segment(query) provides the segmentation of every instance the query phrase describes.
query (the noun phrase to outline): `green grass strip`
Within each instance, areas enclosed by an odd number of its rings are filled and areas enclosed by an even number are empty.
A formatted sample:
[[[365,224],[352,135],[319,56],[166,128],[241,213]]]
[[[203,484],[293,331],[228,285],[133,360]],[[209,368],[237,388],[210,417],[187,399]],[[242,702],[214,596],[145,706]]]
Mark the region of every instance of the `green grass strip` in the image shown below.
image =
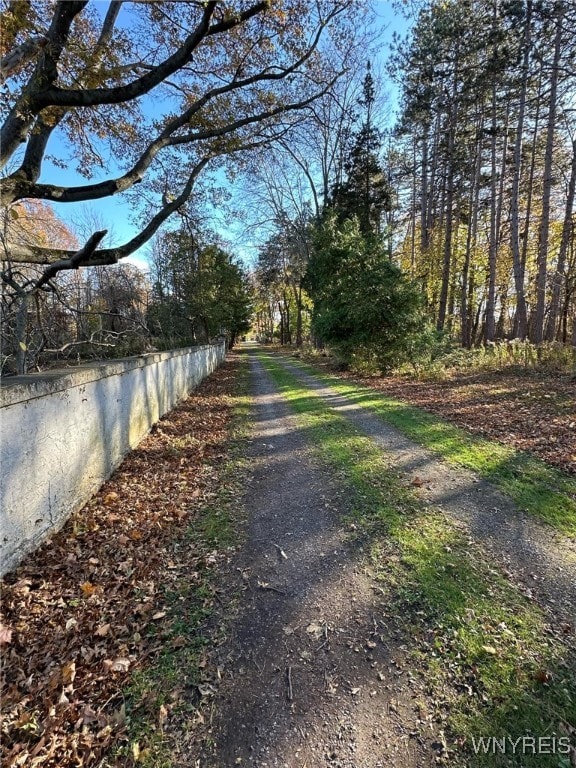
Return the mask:
[[[567,536],[576,537],[576,483],[574,479],[537,459],[507,446],[475,436],[435,415],[401,401],[395,400],[367,386],[347,382],[335,376],[328,375],[298,361],[290,359],[291,364],[297,366],[354,403],[367,409],[416,442],[439,455],[452,464],[470,469],[489,481],[510,497],[520,509],[541,520]]]
[[[576,722],[576,661],[573,647],[562,639],[561,629],[550,627],[541,611],[493,568],[484,552],[439,512],[424,506],[402,483],[383,452],[368,437],[362,436],[346,418],[335,412],[275,359],[261,354],[261,360],[296,415],[298,427],[307,434],[313,450],[350,493],[356,527],[360,528],[365,548],[367,544],[384,593],[383,598],[392,627],[399,624],[413,650],[413,664],[424,671],[430,694],[419,704],[423,732],[429,719],[445,732],[447,750],[439,759],[444,765],[479,767],[568,768],[569,724]],[[531,739],[542,739],[539,752],[531,752]],[[507,750],[502,754],[490,739],[495,737]]]

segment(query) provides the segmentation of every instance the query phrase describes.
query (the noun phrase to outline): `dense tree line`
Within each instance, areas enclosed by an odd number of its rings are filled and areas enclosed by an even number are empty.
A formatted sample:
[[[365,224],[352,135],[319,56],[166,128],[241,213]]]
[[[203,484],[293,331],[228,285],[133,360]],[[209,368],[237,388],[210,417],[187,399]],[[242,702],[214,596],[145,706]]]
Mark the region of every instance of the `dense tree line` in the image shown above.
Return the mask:
[[[402,141],[404,164],[395,171],[403,197],[404,229],[399,232],[398,261],[419,281],[438,329],[447,329],[458,336],[464,346],[512,337],[540,343],[544,340],[576,343],[576,256],[574,248],[574,192],[576,180],[576,141],[574,115],[576,41],[573,34],[576,17],[574,5],[565,1],[463,0],[456,2],[429,2],[420,13],[404,53],[402,47],[393,58],[393,70],[402,86],[402,116],[395,135]]]
[[[148,314],[150,332],[156,343],[166,349],[193,344],[205,344],[217,337],[225,337],[229,347],[233,346],[239,336],[250,330],[251,308],[251,294],[247,276],[242,268],[224,248],[214,243],[207,243],[195,232],[183,228],[164,233],[156,239],[152,252],[152,279],[151,298]]]
[[[291,146],[292,173],[310,181],[315,211],[309,226],[326,221],[326,212],[333,211],[340,226],[332,225],[335,246],[354,231],[344,222],[356,220],[357,232],[372,244],[375,263],[388,259],[417,286],[428,323],[420,323],[420,341],[412,339],[413,350],[439,344],[442,336],[468,348],[506,338],[576,345],[576,262],[574,201],[576,182],[576,136],[574,132],[576,39],[573,34],[576,20],[575,5],[563,1],[513,0],[425,0],[419,4],[412,32],[391,54],[388,71],[401,89],[401,110],[396,126],[384,129],[384,120],[373,107],[377,89],[369,69],[362,82],[350,81],[352,98],[332,104],[333,139],[337,145],[329,176],[311,170],[310,135],[318,152],[325,146],[317,119],[302,152],[298,144]],[[337,261],[327,264],[325,244],[316,248],[312,237],[308,285],[318,319],[322,301],[333,316],[353,296],[360,302],[358,291],[370,268],[359,259],[352,283],[342,283],[328,300],[318,290],[318,261],[334,289],[340,269]],[[361,330],[386,337],[387,325],[374,326],[371,319],[358,322]],[[324,320],[316,328],[331,342]],[[415,324],[404,318],[406,338]],[[379,298],[374,285],[372,309]],[[355,338],[350,327],[344,332],[348,339]],[[355,256],[365,247],[356,243]]]

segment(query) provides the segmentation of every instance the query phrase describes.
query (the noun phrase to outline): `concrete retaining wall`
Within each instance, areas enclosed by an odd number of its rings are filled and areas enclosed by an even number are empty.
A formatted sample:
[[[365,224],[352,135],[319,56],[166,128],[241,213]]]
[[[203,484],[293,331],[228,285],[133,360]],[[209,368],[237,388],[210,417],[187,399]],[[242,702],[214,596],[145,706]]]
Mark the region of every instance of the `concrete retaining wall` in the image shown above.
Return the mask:
[[[71,513],[81,508],[111,474],[129,450],[135,447],[159,418],[170,410],[220,364],[226,355],[223,343],[80,366],[74,369],[10,378],[3,381],[0,390],[0,576],[14,568],[24,556],[62,526]]]

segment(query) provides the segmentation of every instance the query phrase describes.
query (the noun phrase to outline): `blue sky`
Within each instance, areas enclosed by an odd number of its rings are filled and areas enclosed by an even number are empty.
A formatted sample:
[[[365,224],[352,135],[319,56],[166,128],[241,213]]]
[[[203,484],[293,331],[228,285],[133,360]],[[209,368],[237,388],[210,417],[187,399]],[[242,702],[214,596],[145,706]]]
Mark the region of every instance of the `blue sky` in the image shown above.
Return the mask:
[[[70,225],[87,211],[93,212],[112,233],[113,245],[122,244],[135,235],[139,229],[133,221],[134,213],[129,203],[120,196],[76,204],[63,204],[55,206],[56,213]],[[374,4],[377,17],[377,24],[382,34],[383,49],[380,59],[374,62],[375,71],[383,70],[388,46],[395,32],[404,35],[408,29],[408,23],[393,7],[392,3],[387,0],[380,0]],[[74,161],[66,168],[57,167],[47,159],[44,165],[41,181],[51,183],[65,185],[79,185],[89,183],[75,169]],[[48,154],[52,154],[64,160],[72,154],[62,135],[54,134],[48,149]],[[89,181],[93,182],[116,176],[121,172],[112,159],[107,169],[95,173]],[[134,264],[145,270],[148,266],[146,257],[148,246],[144,247],[123,261]],[[396,93],[391,83],[388,94],[392,110],[396,103]],[[119,23],[129,26],[129,10],[124,10],[119,18]],[[97,4],[104,13],[109,3],[102,2]],[[218,223],[218,228],[222,232],[222,224]],[[233,235],[234,226],[229,234]]]

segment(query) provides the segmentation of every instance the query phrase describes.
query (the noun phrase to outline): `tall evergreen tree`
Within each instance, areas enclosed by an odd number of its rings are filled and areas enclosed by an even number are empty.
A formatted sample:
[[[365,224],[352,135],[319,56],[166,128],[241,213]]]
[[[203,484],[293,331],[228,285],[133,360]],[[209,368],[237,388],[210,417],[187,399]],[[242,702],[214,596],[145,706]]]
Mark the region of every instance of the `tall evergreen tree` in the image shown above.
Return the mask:
[[[339,223],[334,211],[329,211],[316,231],[305,284],[314,304],[312,326],[314,334],[335,349],[344,363],[349,364],[355,360],[368,359],[376,363],[382,372],[388,370],[408,357],[414,337],[422,328],[421,302],[416,288],[386,256],[384,244],[374,237],[364,235],[356,218]]]
[[[374,124],[375,85],[371,70],[369,62],[362,89],[362,94],[358,102],[364,113],[364,119],[359,129],[352,135],[349,155],[344,161],[345,180],[334,188],[332,203],[341,221],[357,216],[362,234],[381,236],[383,214],[390,208],[390,190],[379,157],[382,142],[380,133]]]

